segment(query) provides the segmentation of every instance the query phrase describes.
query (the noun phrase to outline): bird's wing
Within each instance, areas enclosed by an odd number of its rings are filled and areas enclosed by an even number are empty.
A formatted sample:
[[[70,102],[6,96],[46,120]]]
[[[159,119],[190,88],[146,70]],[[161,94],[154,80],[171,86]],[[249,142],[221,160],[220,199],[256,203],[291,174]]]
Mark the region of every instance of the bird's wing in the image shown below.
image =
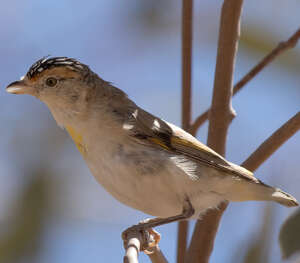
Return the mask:
[[[129,115],[130,115],[122,127],[128,131],[131,137],[135,139],[138,143],[145,144],[152,147],[157,147],[163,150],[168,151],[174,154],[184,156],[191,160],[202,164],[203,165],[223,171],[229,175],[234,175],[254,182],[258,182],[251,172],[244,168],[227,161],[220,155],[199,141],[194,137],[180,128],[164,121],[139,108],[135,108]]]

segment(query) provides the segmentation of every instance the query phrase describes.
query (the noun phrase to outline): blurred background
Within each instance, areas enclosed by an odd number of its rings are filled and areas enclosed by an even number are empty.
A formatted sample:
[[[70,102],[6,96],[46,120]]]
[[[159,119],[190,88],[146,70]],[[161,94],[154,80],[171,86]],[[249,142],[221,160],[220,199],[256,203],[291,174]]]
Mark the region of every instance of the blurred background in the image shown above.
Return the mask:
[[[66,132],[57,127],[48,110],[41,102],[32,97],[8,95],[4,88],[11,82],[19,79],[37,59],[47,55],[74,57],[87,64],[104,79],[112,82],[127,93],[139,105],[151,112],[180,126],[181,76],[181,27],[181,1],[165,0],[91,1],[68,0],[64,1],[12,0],[2,1],[0,13],[0,57],[1,86],[0,95],[0,262],[26,263],[99,262],[121,262],[124,252],[120,234],[127,227],[148,216],[118,203],[92,177],[79,153]],[[300,45],[279,57],[234,98],[233,105],[237,113],[229,131],[227,151],[227,159],[240,164],[264,140],[278,127],[299,111],[300,91]],[[294,211],[274,204],[249,202],[230,204],[222,220],[211,262],[281,262],[278,236],[281,224]],[[245,1],[242,20],[242,32],[236,67],[235,82],[280,41],[287,39],[300,25],[300,2],[296,0],[285,1],[273,0]],[[193,91],[193,117],[197,116],[210,105],[214,75],[219,17],[222,0],[196,1],[194,8]],[[268,183],[280,187],[300,199],[299,149],[300,137],[299,132],[274,154],[256,173],[259,178]],[[162,235],[161,247],[170,262],[175,262],[177,225],[171,224],[158,229]],[[206,142],[207,124],[199,130],[198,139]],[[140,262],[150,262],[148,258],[141,254]]]

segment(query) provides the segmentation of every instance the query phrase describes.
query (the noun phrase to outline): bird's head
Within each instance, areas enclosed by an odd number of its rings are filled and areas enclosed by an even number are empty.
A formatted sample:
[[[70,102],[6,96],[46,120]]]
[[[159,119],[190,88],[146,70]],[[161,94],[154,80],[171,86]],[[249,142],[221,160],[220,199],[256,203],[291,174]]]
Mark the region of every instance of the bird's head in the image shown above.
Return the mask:
[[[26,75],[18,81],[13,82],[7,86],[6,91],[13,94],[29,94],[43,101],[48,107],[52,113],[58,124],[64,126],[65,122],[71,120],[75,115],[75,118],[82,117],[86,117],[91,112],[99,112],[100,108],[103,112],[115,112],[119,107],[128,103],[126,94],[109,83],[103,80],[90,70],[88,66],[74,59],[65,57],[54,57],[52,58],[43,58],[39,60],[30,67]]]
[[[36,97],[46,103],[65,104],[73,103],[80,99],[84,95],[85,95],[90,83],[90,78],[96,76],[89,68],[89,67],[72,58],[62,57],[55,57],[53,58],[42,58],[32,65],[25,76],[21,78],[21,80],[13,82],[7,86],[6,91],[15,94],[28,94]]]
[[[18,81],[13,82],[7,86],[6,91],[13,94],[29,94],[41,100],[47,105],[57,121],[61,115],[65,114],[71,117],[74,114],[81,114],[85,113],[87,108],[92,104],[94,99],[101,97],[101,94],[105,93],[105,87],[107,83],[90,70],[88,66],[74,59],[65,57],[55,57],[51,58],[43,58],[39,60],[30,67],[26,75]]]

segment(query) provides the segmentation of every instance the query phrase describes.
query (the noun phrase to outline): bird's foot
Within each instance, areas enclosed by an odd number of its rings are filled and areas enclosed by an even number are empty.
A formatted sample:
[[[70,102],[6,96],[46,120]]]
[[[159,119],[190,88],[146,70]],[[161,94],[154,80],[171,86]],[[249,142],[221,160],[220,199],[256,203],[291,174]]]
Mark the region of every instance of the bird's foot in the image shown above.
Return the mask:
[[[122,238],[124,242],[124,246],[126,247],[126,243],[127,245],[129,238],[127,237],[134,237],[136,233],[140,233],[142,236],[141,244],[141,248],[140,250],[144,252],[146,254],[150,254],[154,253],[156,249],[161,238],[161,236],[158,232],[151,228],[147,228],[146,226],[148,222],[152,220],[153,219],[148,219],[141,221],[138,225],[134,225],[127,229],[122,233]]]

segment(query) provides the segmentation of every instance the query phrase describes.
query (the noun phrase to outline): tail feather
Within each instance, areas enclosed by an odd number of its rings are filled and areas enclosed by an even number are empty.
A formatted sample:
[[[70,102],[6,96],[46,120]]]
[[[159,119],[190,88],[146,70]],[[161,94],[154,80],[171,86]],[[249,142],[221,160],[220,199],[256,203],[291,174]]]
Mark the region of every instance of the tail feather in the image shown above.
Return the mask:
[[[272,200],[285,206],[290,207],[298,206],[299,204],[295,198],[289,194],[277,188],[273,188],[274,191],[273,192],[271,196],[271,200]]]
[[[284,192],[280,189],[270,186],[257,179],[251,182],[247,181],[236,181],[234,186],[231,191],[227,192],[225,196],[227,200],[232,201],[249,201],[253,200],[260,201],[273,201],[285,206],[290,207],[298,206],[299,204],[295,198],[289,194]]]

